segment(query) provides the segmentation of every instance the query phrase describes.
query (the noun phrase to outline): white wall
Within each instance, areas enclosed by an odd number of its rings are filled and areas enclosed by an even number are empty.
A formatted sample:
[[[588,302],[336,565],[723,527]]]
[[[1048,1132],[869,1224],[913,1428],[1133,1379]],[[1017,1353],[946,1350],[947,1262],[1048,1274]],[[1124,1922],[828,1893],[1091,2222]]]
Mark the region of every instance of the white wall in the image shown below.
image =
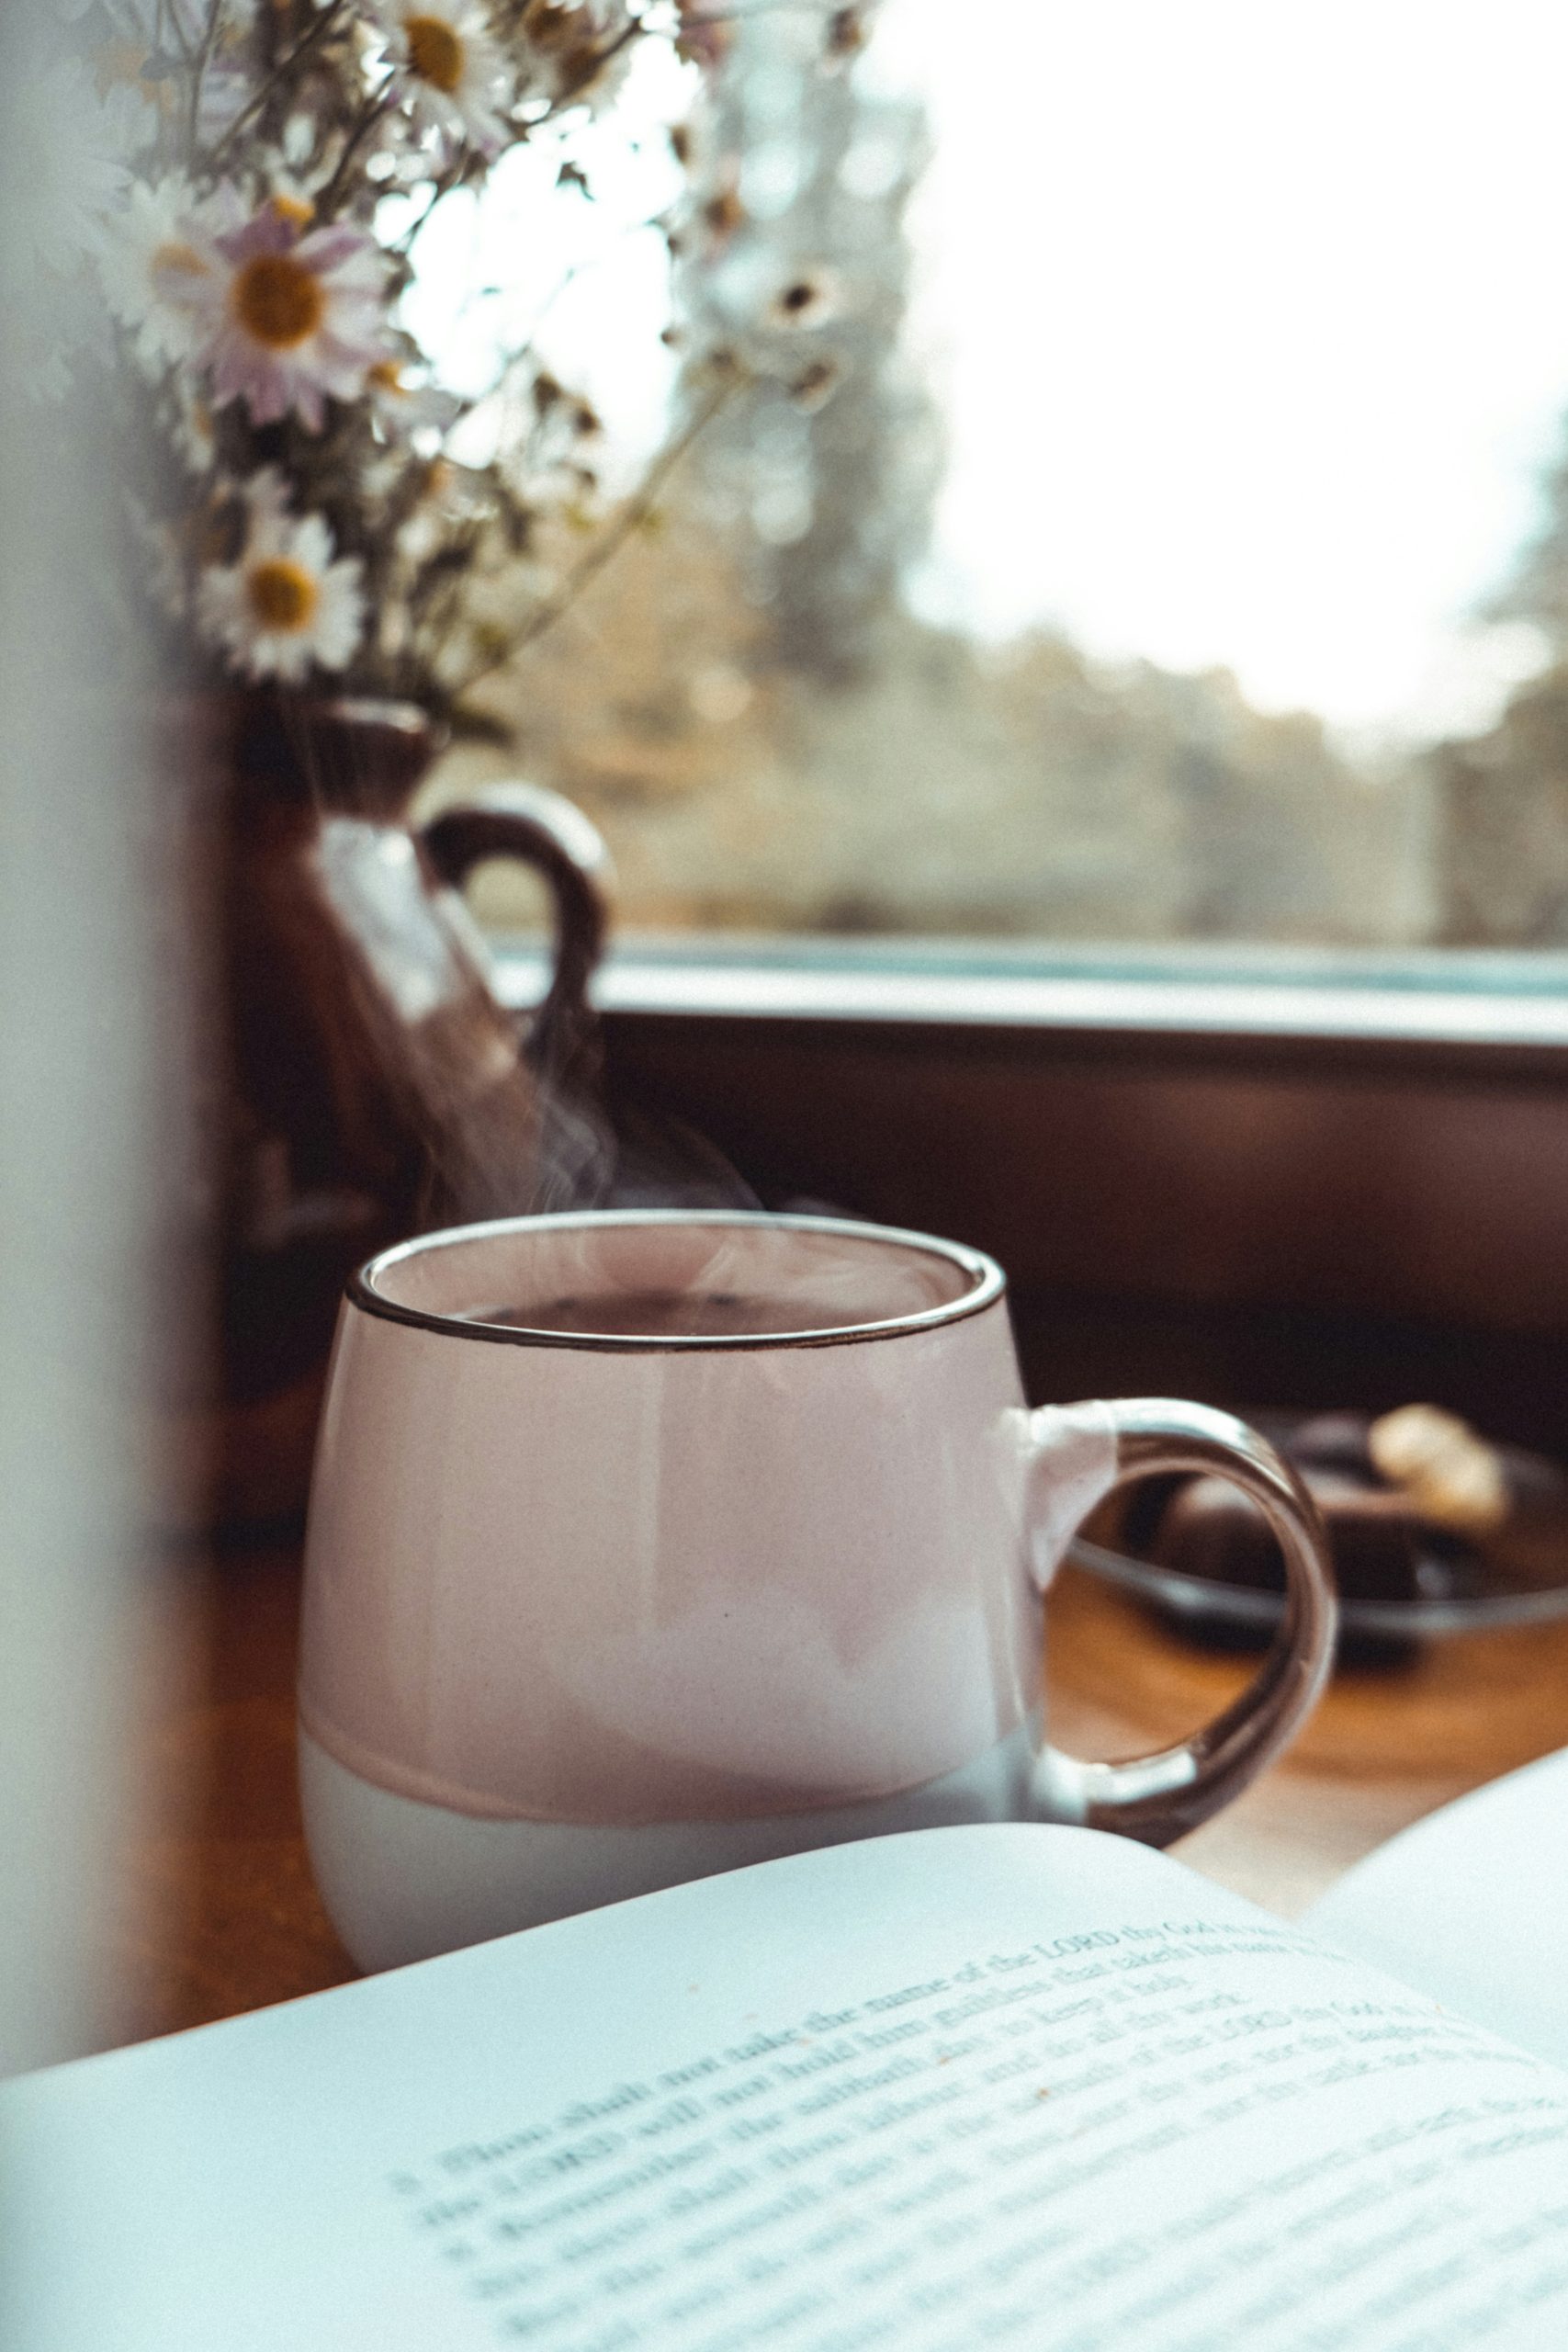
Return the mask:
[[[43,391],[40,352],[60,292],[38,257],[58,226],[17,166],[28,151],[20,124],[42,83],[35,41],[56,11],[48,0],[9,0],[0,18],[0,2075],[70,2054],[99,2038],[111,1997],[103,1942],[117,1848],[127,1827],[127,1758],[122,1751],[139,1568],[129,1392],[144,1376],[151,1094],[156,1051],[145,1009],[147,784],[134,746],[140,695],[108,670],[94,593],[106,573],[106,523],[117,496],[89,418]]]

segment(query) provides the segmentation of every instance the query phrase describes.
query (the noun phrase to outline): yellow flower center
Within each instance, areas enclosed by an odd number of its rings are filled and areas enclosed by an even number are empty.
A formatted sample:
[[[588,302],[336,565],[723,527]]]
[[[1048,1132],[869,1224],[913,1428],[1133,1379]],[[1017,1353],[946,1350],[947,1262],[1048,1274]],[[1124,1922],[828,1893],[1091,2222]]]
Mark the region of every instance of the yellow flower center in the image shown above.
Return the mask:
[[[246,261],[236,276],[231,299],[234,316],[254,340],[273,349],[290,349],[306,340],[320,325],[325,307],[321,282],[309,266],[288,254],[262,254]]]
[[[207,275],[208,265],[189,243],[175,241],[161,243],[153,252],[151,261],[151,272],[154,278],[166,274],[177,277],[196,277]]]
[[[582,10],[567,0],[534,0],[525,12],[525,28],[530,39],[542,48],[581,46],[583,40]]]
[[[447,20],[435,16],[417,15],[406,18],[404,28],[411,68],[417,76],[448,96],[454,95],[461,84],[465,62],[465,47],[461,38]]]
[[[253,616],[261,627],[272,631],[297,632],[310,626],[320,601],[319,582],[303,566],[288,559],[272,558],[254,565],[247,574],[246,590]]]
[[[308,226],[315,215],[312,202],[287,193],[275,193],[270,200],[272,209],[276,214],[297,228],[302,229]]]

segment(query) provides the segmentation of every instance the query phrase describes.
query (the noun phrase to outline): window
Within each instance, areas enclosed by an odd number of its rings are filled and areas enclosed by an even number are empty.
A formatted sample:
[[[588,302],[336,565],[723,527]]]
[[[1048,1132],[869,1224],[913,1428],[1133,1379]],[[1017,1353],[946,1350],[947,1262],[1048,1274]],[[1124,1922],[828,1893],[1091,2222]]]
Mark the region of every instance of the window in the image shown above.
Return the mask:
[[[1378,952],[1568,944],[1568,491],[1555,470],[1568,382],[1558,107],[1568,81],[1568,22],[1551,0],[1500,0],[1482,16],[1407,0],[1258,7],[1250,0],[1101,0],[1084,9],[1025,0],[884,0],[864,51],[827,79],[805,70],[820,12],[753,8],[694,127],[697,182],[713,198],[674,265],[677,304],[710,323],[765,282],[793,303],[802,366],[717,414],[660,492],[654,519],[491,691],[516,750],[458,749],[446,785],[521,768],[587,807],[615,851],[624,930],[931,937],[997,943],[1247,943]],[[682,392],[679,356],[649,364],[646,319],[665,295],[662,240],[638,226],[670,200],[658,119],[679,90],[628,90],[650,123],[643,163],[599,197],[542,330],[603,406],[626,481],[660,443]],[[480,904],[493,922],[518,921],[517,884],[491,876]],[[639,360],[628,370],[616,323],[635,313]],[[558,257],[531,260],[541,295]]]

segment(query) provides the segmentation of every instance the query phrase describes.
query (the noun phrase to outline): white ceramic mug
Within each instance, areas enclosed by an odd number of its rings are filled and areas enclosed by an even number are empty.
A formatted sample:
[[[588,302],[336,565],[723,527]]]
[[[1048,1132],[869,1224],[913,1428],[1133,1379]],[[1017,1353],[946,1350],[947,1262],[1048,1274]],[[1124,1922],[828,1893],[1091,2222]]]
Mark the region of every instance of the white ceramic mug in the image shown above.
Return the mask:
[[[998,1267],[976,1251],[923,1236],[837,1220],[700,1211],[529,1217],[434,1234],[385,1251],[353,1280],[340,1318],[311,1492],[300,1685],[301,1781],[312,1861],[333,1923],[362,1965],[384,1966],[692,1877],[816,1845],[944,1822],[1037,1817],[1113,1828],[1160,1844],[1199,1823],[1248,1781],[1301,1724],[1328,1670],[1335,1613],[1320,1521],[1292,1471],[1244,1424],[1197,1406],[1152,1399],[1027,1409]],[[1041,1593],[1078,1521],[1120,1478],[1173,1469],[1227,1476],[1262,1505],[1284,1546],[1289,1592],[1280,1639],[1248,1691],[1194,1739],[1132,1764],[1080,1764],[1043,1741]],[[585,1300],[627,1329],[566,1329]]]

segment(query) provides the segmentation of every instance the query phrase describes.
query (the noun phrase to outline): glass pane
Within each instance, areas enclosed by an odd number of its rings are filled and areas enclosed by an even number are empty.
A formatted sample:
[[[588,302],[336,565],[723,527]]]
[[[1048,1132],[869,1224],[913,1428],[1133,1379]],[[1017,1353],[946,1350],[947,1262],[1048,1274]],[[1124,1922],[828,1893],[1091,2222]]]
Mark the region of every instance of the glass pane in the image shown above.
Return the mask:
[[[1269,943],[1340,950],[1568,945],[1568,475],[1558,471],[1568,376],[1560,108],[1568,76],[1568,18],[1554,0],[1495,0],[1486,10],[1357,0],[1099,0],[1088,9],[1026,0],[882,0],[863,47],[824,73],[820,8],[753,7],[693,115],[696,201],[673,274],[684,344],[671,356],[649,329],[665,293],[662,242],[637,226],[670,197],[656,121],[687,89],[633,85],[620,107],[648,109],[642,161],[608,176],[549,332],[604,414],[626,491],[699,398],[682,357],[770,308],[799,360],[723,401],[630,537],[558,623],[486,690],[517,745],[455,753],[446,783],[519,770],[571,794],[611,838],[627,927],[1031,942]],[[487,876],[480,906],[492,922],[519,917],[513,884]],[[536,251],[513,270],[547,284],[561,257]]]

